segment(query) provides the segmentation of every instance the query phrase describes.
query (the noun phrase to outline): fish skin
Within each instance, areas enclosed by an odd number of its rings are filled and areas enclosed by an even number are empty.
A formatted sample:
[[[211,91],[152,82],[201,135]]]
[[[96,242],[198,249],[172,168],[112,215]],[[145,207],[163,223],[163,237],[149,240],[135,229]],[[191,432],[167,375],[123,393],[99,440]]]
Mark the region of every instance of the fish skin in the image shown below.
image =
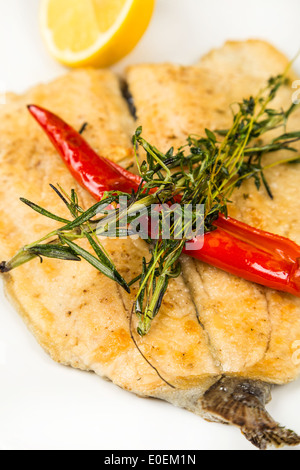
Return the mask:
[[[286,383],[299,375],[300,367],[289,363],[288,347],[293,338],[300,338],[299,305],[294,298],[263,289],[210,267],[183,258],[183,275],[171,282],[159,316],[154,321],[150,333],[144,338],[137,338],[141,350],[155,369],[149,365],[133,344],[129,329],[131,307],[136,288],[129,297],[114,283],[98,273],[89,264],[47,260],[42,265],[36,260],[4,276],[6,290],[12,301],[39,342],[55,361],[84,370],[89,370],[138,395],[161,398],[211,420],[216,420],[213,410],[208,411],[203,408],[203,395],[213,388],[224,375],[236,376],[243,384],[244,378],[275,383]],[[0,211],[3,216],[0,222],[0,254],[2,259],[8,259],[24,244],[29,243],[57,227],[56,223],[43,218],[22,204],[18,198],[22,196],[50,210],[60,210],[56,197],[49,187],[49,183],[59,183],[67,192],[74,188],[78,191],[81,205],[86,209],[93,203],[92,199],[72,178],[40,129],[27,112],[26,105],[31,103],[46,107],[60,115],[76,128],[80,129],[84,121],[89,123],[84,136],[98,152],[124,165],[133,157],[130,139],[136,126],[120,93],[117,77],[108,71],[79,70],[47,85],[42,85],[19,97],[11,95],[6,106],[0,112]],[[160,104],[158,93],[149,86],[148,105],[155,96],[154,125],[143,119],[145,135],[164,148],[181,142],[197,121],[191,113],[195,103],[202,109],[202,127],[226,126],[229,122],[229,113],[221,114],[219,108],[229,104],[233,95],[217,92],[218,109],[214,110],[211,101],[217,91],[212,87],[206,101],[202,100],[202,92],[194,96],[195,89],[208,74],[199,67],[181,68],[167,65],[168,75],[162,70],[161,82],[165,76],[179,103],[187,106],[183,110],[184,127],[180,122],[180,116],[170,114],[166,103]],[[148,255],[148,249],[142,240],[108,240],[103,243],[123,276],[130,281],[140,270],[141,258]],[[138,100],[129,74],[128,79],[139,116],[148,110]],[[184,100],[180,91],[182,71],[184,85],[191,96]],[[215,57],[212,63],[206,61],[205,69],[210,69],[210,81],[214,75],[213,69],[218,61]],[[245,221],[244,208],[240,207],[237,198],[234,210]],[[161,66],[148,66],[149,79],[155,80],[155,71]],[[250,80],[241,74],[244,89],[251,86]],[[168,130],[176,130],[181,129],[175,140]],[[60,216],[66,216],[65,208],[61,207]],[[283,358],[276,358],[276,350],[283,354]],[[279,319],[283,325],[282,336],[279,330]]]
[[[239,427],[243,435],[255,446],[261,450],[267,450],[268,446],[273,445],[277,447],[282,447],[285,445],[295,446],[300,444],[300,437],[293,431],[283,428],[276,422],[273,419],[266,410],[265,406],[271,399],[271,385],[263,382],[224,376],[205,393],[202,400],[202,407],[214,417],[218,420],[224,420],[224,423],[230,424]]]

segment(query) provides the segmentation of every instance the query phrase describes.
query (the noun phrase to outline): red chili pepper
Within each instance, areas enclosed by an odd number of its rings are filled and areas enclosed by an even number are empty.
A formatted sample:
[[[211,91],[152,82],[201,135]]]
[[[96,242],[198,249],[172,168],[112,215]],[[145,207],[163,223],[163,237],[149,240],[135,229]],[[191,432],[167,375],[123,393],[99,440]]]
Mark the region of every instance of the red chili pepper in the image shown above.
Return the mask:
[[[233,219],[221,215],[215,223],[218,229],[188,243],[183,253],[252,282],[274,289],[290,293],[300,297],[300,247],[290,240],[249,226]],[[140,176],[134,175],[116,164],[98,155],[87,143],[79,133],[54,114],[37,106],[32,105],[27,108],[44,130],[68,167],[75,179],[98,200],[102,199],[104,192],[116,190],[131,193],[132,189],[136,191],[140,185],[142,180]]]
[[[215,224],[217,227],[223,229],[236,237],[265,251],[272,255],[275,254],[285,260],[294,262],[300,255],[300,247],[295,243],[287,238],[282,237],[250,226],[230,217],[226,217],[221,214]]]
[[[97,154],[82,137],[82,136],[57,116],[42,108],[29,104],[28,108],[30,112],[44,130],[69,169],[74,178],[78,181],[80,185],[87,189],[95,199],[100,200],[105,192],[113,190],[127,192],[131,192],[132,189],[137,190],[141,182],[141,178],[127,171],[119,166]]]
[[[184,253],[194,258],[249,281],[277,290],[286,292],[300,297],[300,254],[298,251],[298,257],[292,261],[270,253],[268,250],[263,250],[252,244],[244,241],[221,229],[208,233],[201,239],[196,239],[187,243]],[[188,251],[191,248],[196,251]]]

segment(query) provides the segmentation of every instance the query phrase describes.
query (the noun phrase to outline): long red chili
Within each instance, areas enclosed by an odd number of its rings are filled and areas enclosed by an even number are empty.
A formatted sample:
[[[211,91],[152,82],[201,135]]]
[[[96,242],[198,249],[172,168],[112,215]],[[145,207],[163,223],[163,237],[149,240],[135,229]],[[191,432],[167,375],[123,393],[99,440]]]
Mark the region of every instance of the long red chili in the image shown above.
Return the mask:
[[[300,247],[289,239],[256,229],[233,219],[221,215],[215,224],[219,229],[200,238],[188,242],[184,252],[185,254],[252,282],[260,284],[270,288],[290,293],[300,297]],[[95,199],[100,200],[106,191],[118,190],[129,193],[139,187],[142,181],[140,176],[133,174],[107,159],[98,155],[88,144],[79,133],[54,114],[42,108],[32,105],[27,108],[44,130],[74,177],[82,186],[90,192]]]
[[[113,190],[127,192],[132,189],[137,190],[141,181],[140,177],[127,171],[110,161],[98,155],[80,135],[60,118],[46,110],[29,104],[28,108],[30,112],[42,127],[68,167],[70,171],[79,184],[88,190],[95,199],[100,200],[105,192]]]
[[[300,266],[299,262],[300,258],[297,258],[293,261],[284,259],[270,253],[237,238],[225,231],[219,229],[214,232],[207,233],[202,239],[196,239],[188,242],[184,253],[194,258],[249,281],[277,290],[286,292],[300,297]],[[187,251],[192,244],[195,251]]]

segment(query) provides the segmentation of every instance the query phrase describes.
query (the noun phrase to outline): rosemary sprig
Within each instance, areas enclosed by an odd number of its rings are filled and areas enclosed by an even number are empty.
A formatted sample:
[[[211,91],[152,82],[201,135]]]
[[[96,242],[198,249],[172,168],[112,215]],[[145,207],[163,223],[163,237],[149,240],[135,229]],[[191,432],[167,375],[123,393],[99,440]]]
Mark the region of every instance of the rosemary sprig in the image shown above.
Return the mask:
[[[48,234],[38,241],[24,247],[9,261],[0,265],[0,272],[6,273],[28,262],[37,257],[42,261],[44,257],[68,261],[81,261],[82,258],[103,274],[116,282],[129,293],[130,289],[127,283],[119,273],[108,255],[93,238],[92,234],[95,233],[98,222],[93,220],[94,216],[99,215],[99,209],[102,205],[102,202],[97,204],[85,211],[79,207],[77,195],[73,189],[70,198],[60,190],[51,185],[52,188],[68,208],[74,220],[69,220],[56,215],[37,205],[27,200],[22,198],[21,201],[35,211],[46,217],[63,223],[62,227]],[[75,243],[75,241],[80,239],[87,239],[91,246],[96,256],[90,253]],[[114,202],[118,196],[107,197],[107,205]]]
[[[257,188],[264,187],[269,197],[273,198],[271,188],[266,178],[265,170],[274,166],[276,162],[264,167],[264,157],[271,152],[284,150],[292,153],[296,152],[294,144],[300,140],[300,132],[286,132],[286,123],[297,107],[293,104],[286,111],[273,109],[268,106],[286,81],[285,74],[269,80],[266,88],[259,93],[257,97],[251,97],[237,104],[237,111],[233,113],[233,124],[229,130],[213,131],[206,129],[205,136],[190,135],[187,143],[176,152],[172,147],[165,155],[142,137],[142,127],[138,128],[133,138],[137,164],[143,182],[137,192],[130,195],[116,192],[107,193],[102,201],[85,211],[79,205],[77,195],[73,189],[70,197],[60,188],[52,187],[69,210],[73,220],[65,219],[25,199],[20,200],[39,214],[59,222],[62,226],[36,242],[24,247],[9,262],[0,264],[0,272],[7,272],[37,257],[76,261],[83,259],[129,292],[132,285],[139,282],[139,289],[134,301],[133,311],[138,317],[138,333],[142,336],[148,333],[154,319],[159,313],[170,279],[178,277],[181,271],[180,256],[191,231],[195,229],[200,216],[198,210],[199,204],[204,207],[202,226],[204,233],[215,230],[214,223],[221,213],[227,216],[228,206],[233,191],[240,186],[244,180],[252,178]],[[125,281],[99,241],[99,236],[129,236],[132,232],[131,225],[143,225],[146,216],[151,217],[151,204],[170,205],[178,202],[180,197],[180,206],[189,205],[192,214],[188,222],[178,223],[176,216],[176,209],[170,209],[170,232],[167,240],[162,236],[165,216],[163,212],[159,212],[157,232],[155,237],[146,230],[146,236],[151,256],[150,261],[142,259],[141,274],[129,283]],[[280,136],[263,143],[261,138],[269,132],[282,127],[284,131]],[[101,208],[110,205],[116,206],[116,214],[110,215],[101,213]],[[87,240],[94,254],[85,250],[75,242],[81,239]],[[140,147],[144,149],[146,157],[140,165],[137,152]],[[299,162],[299,154],[295,157],[277,162],[277,164]],[[119,195],[126,198],[126,207],[117,207]]]

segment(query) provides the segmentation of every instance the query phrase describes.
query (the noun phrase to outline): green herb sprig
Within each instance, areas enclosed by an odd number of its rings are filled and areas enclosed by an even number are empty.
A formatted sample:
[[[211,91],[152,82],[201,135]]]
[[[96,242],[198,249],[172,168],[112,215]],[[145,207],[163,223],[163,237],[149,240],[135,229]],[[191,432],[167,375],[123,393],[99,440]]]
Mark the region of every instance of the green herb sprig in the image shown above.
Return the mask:
[[[53,188],[70,212],[73,220],[68,220],[52,213],[25,199],[20,199],[29,207],[44,216],[57,221],[62,226],[36,242],[21,249],[10,261],[1,263],[0,272],[7,272],[35,258],[53,258],[71,261],[85,260],[102,273],[117,283],[128,292],[133,284],[139,283],[138,292],[134,301],[133,312],[138,318],[138,334],[144,337],[149,331],[154,319],[158,314],[171,279],[179,276],[181,272],[180,257],[188,237],[178,238],[178,223],[175,216],[171,216],[170,237],[167,241],[160,236],[164,216],[160,213],[158,235],[153,240],[149,233],[146,238],[151,256],[150,261],[142,260],[140,275],[128,282],[123,278],[99,241],[99,235],[110,235],[115,217],[99,214],[100,207],[117,204],[120,195],[128,199],[126,209],[117,209],[117,236],[123,237],[131,234],[130,225],[134,222],[143,222],[144,215],[151,216],[151,204],[165,204],[169,205],[180,202],[181,206],[188,204],[192,209],[192,216],[187,226],[181,228],[184,234],[195,228],[198,217],[197,205],[204,205],[203,228],[205,234],[215,229],[214,223],[221,213],[227,216],[228,208],[233,191],[247,179],[253,179],[257,189],[264,187],[269,197],[274,198],[265,174],[265,170],[281,163],[300,163],[299,155],[264,167],[264,157],[274,151],[298,152],[294,144],[300,140],[300,132],[286,132],[287,121],[297,106],[293,104],[286,110],[275,110],[269,107],[270,102],[274,99],[280,88],[286,84],[286,74],[270,79],[266,87],[255,97],[251,97],[237,104],[237,110],[233,114],[233,123],[230,129],[217,131],[205,130],[205,136],[190,135],[185,146],[175,151],[173,147],[165,154],[161,152],[142,137],[142,127],[138,128],[133,138],[137,164],[142,181],[139,190],[131,195],[113,192],[107,193],[102,201],[85,211],[79,205],[77,195],[73,189],[70,197],[60,188]],[[261,138],[269,132],[283,127],[283,132],[280,136],[263,143]],[[89,243],[93,254],[85,250],[75,242],[85,238]],[[138,152],[141,147],[145,151],[146,158],[140,165]],[[147,208],[143,215],[137,211],[141,207]]]

